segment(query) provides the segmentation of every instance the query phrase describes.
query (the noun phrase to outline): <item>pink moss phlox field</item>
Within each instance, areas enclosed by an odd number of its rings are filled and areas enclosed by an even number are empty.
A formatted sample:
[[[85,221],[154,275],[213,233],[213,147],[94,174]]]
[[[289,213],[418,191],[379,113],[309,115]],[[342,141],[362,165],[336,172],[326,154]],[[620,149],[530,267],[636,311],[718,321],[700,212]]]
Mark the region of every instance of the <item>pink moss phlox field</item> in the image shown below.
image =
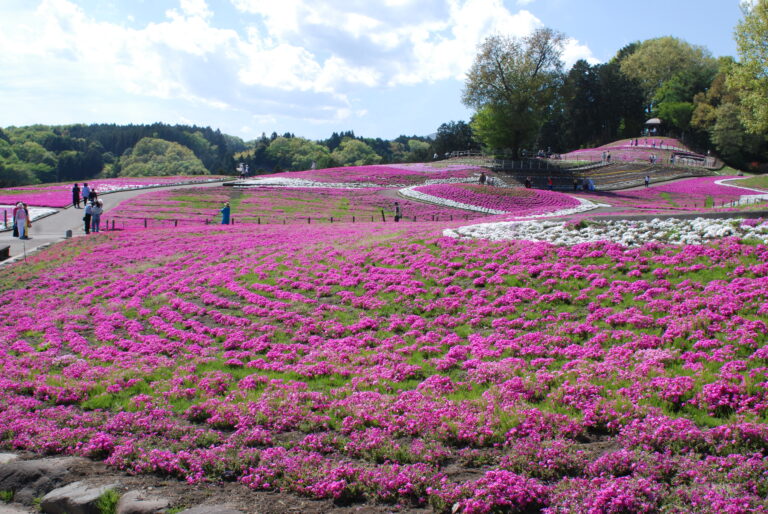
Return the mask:
[[[562,155],[562,159],[580,161],[600,161],[610,152],[612,161],[624,161],[628,162],[637,161],[648,162],[652,155],[656,157],[658,163],[669,161],[671,155],[684,158],[689,157],[699,160],[703,160],[705,156],[692,151],[677,139],[664,137],[643,137],[637,139],[637,146],[635,146],[634,139],[621,140],[599,147],[575,150]]]
[[[706,210],[736,201],[743,195],[751,194],[755,191],[736,187],[717,184],[716,182],[734,177],[704,177],[659,184],[652,183],[652,187],[612,192],[578,192],[577,196],[596,202],[609,204],[613,206],[625,208],[623,212],[642,211],[658,212],[682,210]],[[733,185],[738,186],[737,180]]]
[[[366,501],[445,512],[764,512],[768,507],[768,351],[768,247],[728,238],[705,246],[676,246],[651,243],[632,249],[606,242],[557,247],[548,243],[468,241],[438,237],[431,223],[371,224],[205,227],[107,233],[71,240],[0,270],[0,302],[14,307],[0,310],[0,445],[4,450],[87,456],[132,473],[148,473],[197,483],[235,480],[254,490],[275,490],[347,504]]]
[[[499,187],[474,184],[435,184],[416,187],[416,191],[440,198],[480,208],[496,211],[501,211],[518,215],[531,215],[571,208],[579,205],[579,201],[567,195],[551,191],[538,190],[534,189]]]
[[[290,178],[332,183],[368,183],[387,187],[402,186],[418,184],[430,179],[468,178],[479,174],[482,168],[466,165],[451,165],[433,166],[425,164],[394,164],[386,165],[352,166],[267,175],[261,175],[256,178],[267,177]]]
[[[104,217],[105,221],[114,220],[117,228],[143,227],[144,219],[162,223],[200,224],[220,218],[220,210],[224,202],[230,202],[233,216],[240,223],[306,223],[307,218],[323,221],[359,221],[381,221],[381,212],[385,212],[385,219],[392,219],[394,202],[399,201],[402,216],[411,221],[462,219],[467,220],[481,218],[482,214],[465,210],[428,204],[394,196],[391,190],[381,188],[349,189],[345,190],[328,188],[255,187],[243,188],[219,187],[201,188],[151,192],[123,202]],[[159,223],[152,223],[153,228]]]
[[[70,183],[17,187],[0,189],[0,204],[15,204],[21,200],[31,206],[61,208],[72,204],[72,195],[71,191],[74,181]],[[200,175],[196,176],[141,177],[105,179],[93,179],[88,182],[89,186],[95,189],[97,193],[101,193],[158,186],[163,186],[220,180],[226,178],[221,176]],[[78,181],[79,186],[83,185],[83,181]]]

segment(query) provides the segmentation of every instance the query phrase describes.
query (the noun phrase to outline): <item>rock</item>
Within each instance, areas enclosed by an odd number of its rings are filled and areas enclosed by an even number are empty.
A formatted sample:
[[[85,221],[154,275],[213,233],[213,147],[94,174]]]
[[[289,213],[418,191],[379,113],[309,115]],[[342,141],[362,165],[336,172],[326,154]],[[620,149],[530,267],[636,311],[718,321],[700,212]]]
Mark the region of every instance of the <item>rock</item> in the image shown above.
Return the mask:
[[[54,489],[44,496],[40,505],[42,511],[47,514],[100,514],[100,510],[97,506],[97,501],[100,496],[108,490],[117,488],[117,484],[111,484],[98,487],[94,487],[79,481],[57,489]]]
[[[179,514],[243,514],[242,511],[235,509],[230,506],[226,505],[201,505],[180,512]]]
[[[117,514],[153,514],[161,512],[170,505],[170,501],[164,498],[152,497],[141,491],[129,491],[121,497],[117,507]]]
[[[14,491],[14,501],[29,505],[33,503],[34,498],[40,497],[64,483],[66,476],[72,467],[82,459],[74,457],[63,457],[61,458],[42,459],[23,461],[17,460],[0,465],[0,490]]]
[[[32,514],[33,510],[23,509],[20,507],[9,505],[0,504],[0,514]]]
[[[18,455],[10,453],[0,453],[0,465],[7,464],[18,459]]]

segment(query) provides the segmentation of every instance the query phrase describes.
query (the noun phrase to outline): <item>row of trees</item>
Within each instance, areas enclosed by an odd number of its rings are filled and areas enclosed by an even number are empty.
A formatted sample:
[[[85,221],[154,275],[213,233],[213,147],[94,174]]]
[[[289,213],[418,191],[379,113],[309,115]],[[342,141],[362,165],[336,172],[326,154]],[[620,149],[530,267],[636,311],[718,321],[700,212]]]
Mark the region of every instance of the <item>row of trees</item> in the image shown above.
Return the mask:
[[[741,166],[750,161],[765,160],[768,150],[765,138],[768,128],[768,0],[744,4],[744,18],[736,29],[740,61],[729,57],[714,59],[708,50],[673,37],[664,37],[631,44],[623,48],[608,63],[591,65],[582,59],[565,72],[561,58],[565,36],[550,29],[539,29],[526,38],[490,37],[480,47],[466,80],[462,102],[475,110],[470,126],[475,136],[489,151],[518,154],[524,149],[550,149],[556,152],[600,145],[621,138],[639,137],[646,119],[660,117],[670,132],[699,151],[714,150],[732,165]]]
[[[313,141],[287,133],[279,137],[275,132],[270,138],[264,134],[255,141],[249,142],[246,150],[235,154],[235,160],[248,166],[249,170],[256,173],[289,170],[299,170],[345,166],[354,166],[402,162],[423,162],[433,159],[434,144],[428,137],[410,136],[401,136],[391,141],[378,138],[370,138],[356,137],[353,130],[339,133],[335,132],[327,140]]]
[[[0,187],[48,182],[79,181],[98,177],[208,174],[233,174],[237,163],[247,164],[251,173],[264,173],[289,170],[402,162],[421,162],[431,160],[435,151],[444,152],[468,148],[472,140],[470,127],[464,122],[452,122],[439,127],[436,140],[417,136],[401,136],[392,141],[358,137],[351,131],[332,134],[329,139],[314,142],[287,132],[281,136],[276,133],[248,142],[209,128],[157,124],[149,125],[91,125],[11,127],[0,131]]]
[[[123,126],[101,124],[89,125],[11,127],[0,131],[0,187],[46,182],[79,181],[101,176],[172,175],[180,174],[231,173],[234,166],[232,158],[233,153],[247,148],[243,141],[207,127],[156,124]]]

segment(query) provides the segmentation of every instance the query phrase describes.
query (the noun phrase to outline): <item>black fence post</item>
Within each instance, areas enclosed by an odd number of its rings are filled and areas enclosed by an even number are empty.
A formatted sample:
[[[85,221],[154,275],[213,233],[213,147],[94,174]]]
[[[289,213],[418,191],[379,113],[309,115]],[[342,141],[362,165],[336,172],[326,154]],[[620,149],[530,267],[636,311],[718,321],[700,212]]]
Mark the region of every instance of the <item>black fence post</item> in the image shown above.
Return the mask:
[[[308,224],[312,223],[311,222],[311,218],[309,216],[307,219]]]
[[[144,222],[144,228],[147,228],[147,220],[145,217]]]
[[[174,227],[178,227],[178,221],[176,218],[174,221]]]
[[[384,222],[386,221],[385,216],[383,209],[382,208],[381,213],[382,221]]]
[[[353,224],[355,221],[355,217],[353,214],[352,219]]]

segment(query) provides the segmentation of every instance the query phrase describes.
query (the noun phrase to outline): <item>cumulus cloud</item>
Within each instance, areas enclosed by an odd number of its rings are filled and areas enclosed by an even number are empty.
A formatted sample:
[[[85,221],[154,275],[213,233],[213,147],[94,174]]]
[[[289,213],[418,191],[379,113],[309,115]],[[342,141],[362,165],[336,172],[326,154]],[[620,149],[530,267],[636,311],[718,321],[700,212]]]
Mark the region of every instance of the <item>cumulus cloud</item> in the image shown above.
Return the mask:
[[[218,15],[225,7],[202,0],[179,0],[158,18],[144,23],[127,11],[121,21],[104,21],[71,0],[40,0],[30,8],[16,2],[16,10],[0,19],[0,61],[6,75],[5,93],[14,88],[43,97],[74,90],[90,100],[89,107],[103,105],[118,92],[128,97],[183,101],[188,107],[240,112],[259,121],[284,116],[328,122],[364,116],[368,110],[356,103],[365,90],[410,86],[448,80],[462,81],[474,58],[479,43],[492,34],[523,36],[544,24],[527,10],[511,11],[502,0],[284,0],[231,0],[228,9],[236,14],[237,24]],[[565,59],[569,62],[582,58],[592,59],[590,49],[573,39],[566,48]]]

